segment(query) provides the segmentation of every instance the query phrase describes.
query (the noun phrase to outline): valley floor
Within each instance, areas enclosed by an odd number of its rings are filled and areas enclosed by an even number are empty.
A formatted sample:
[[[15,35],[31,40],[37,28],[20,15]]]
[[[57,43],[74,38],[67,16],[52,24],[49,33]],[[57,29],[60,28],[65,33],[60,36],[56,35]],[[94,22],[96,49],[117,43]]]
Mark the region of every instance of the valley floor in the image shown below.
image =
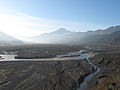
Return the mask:
[[[68,60],[66,61],[45,61],[43,62],[39,61],[33,62],[35,61],[26,62],[28,61],[21,62],[23,61],[15,62],[17,61],[11,62],[8,61],[0,62],[0,89],[3,90],[75,90],[79,87],[80,83],[84,82],[84,78],[88,76],[89,74],[94,72],[93,67],[91,67],[86,60]],[[90,81],[88,82],[89,84],[88,90],[120,90],[120,45],[118,44],[88,44],[84,45],[75,45],[71,46],[63,45],[48,45],[26,46],[14,46],[4,47],[0,48],[2,51],[3,49],[8,52],[13,52],[19,55],[18,56],[17,58],[35,58],[33,57],[41,58],[45,58],[54,57],[59,54],[64,54],[70,52],[78,51],[79,50],[84,49],[88,51],[98,53],[97,55],[90,59],[95,65],[101,69],[100,73],[96,76]]]

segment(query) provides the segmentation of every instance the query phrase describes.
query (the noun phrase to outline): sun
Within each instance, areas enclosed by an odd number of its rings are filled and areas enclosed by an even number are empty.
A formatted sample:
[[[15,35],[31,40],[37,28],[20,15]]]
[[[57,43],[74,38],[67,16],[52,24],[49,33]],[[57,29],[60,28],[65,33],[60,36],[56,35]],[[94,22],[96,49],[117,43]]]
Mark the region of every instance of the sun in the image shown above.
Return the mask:
[[[25,17],[20,15],[5,13],[0,13],[0,31],[4,32],[5,33],[14,37],[21,38],[23,39],[23,37],[30,37],[35,35],[39,32],[37,32],[31,27],[35,24],[31,22],[30,21],[27,17]]]

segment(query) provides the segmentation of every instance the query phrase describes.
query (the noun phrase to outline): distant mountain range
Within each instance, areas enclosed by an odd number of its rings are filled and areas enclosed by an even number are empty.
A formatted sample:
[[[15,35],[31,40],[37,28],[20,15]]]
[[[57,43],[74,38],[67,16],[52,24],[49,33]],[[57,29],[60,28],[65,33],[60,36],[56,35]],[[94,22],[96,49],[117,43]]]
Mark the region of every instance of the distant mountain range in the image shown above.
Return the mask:
[[[2,32],[0,32],[0,45],[14,45],[23,44],[23,42],[13,37],[6,34]]]
[[[100,29],[95,31],[79,32],[72,32],[63,28],[60,28],[60,29],[53,32],[47,33],[37,36],[30,38],[31,42],[40,43],[44,43],[59,44],[73,44],[88,43],[103,43],[116,42],[120,42],[120,26],[113,26],[108,28],[104,30],[102,30]],[[0,45],[15,45],[24,44],[23,41],[21,41],[17,39],[2,32],[0,32]]]
[[[103,43],[110,42],[120,42],[120,26],[114,26],[110,27],[104,30],[100,29],[95,31],[81,32],[72,32],[63,28],[61,28],[58,30],[50,33],[46,33],[35,37],[32,37],[32,40],[39,43],[56,43],[67,44],[71,43],[74,44],[86,42],[88,43],[89,42],[105,42]]]

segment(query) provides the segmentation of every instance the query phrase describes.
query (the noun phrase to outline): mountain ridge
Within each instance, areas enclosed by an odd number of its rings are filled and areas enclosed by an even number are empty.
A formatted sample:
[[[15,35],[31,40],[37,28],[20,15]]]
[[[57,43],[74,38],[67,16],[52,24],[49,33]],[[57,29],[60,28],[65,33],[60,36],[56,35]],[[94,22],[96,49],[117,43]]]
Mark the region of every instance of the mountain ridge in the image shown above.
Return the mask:
[[[40,43],[59,43],[64,44],[75,43],[90,42],[112,42],[112,41],[110,41],[107,37],[111,34],[115,32],[119,32],[120,30],[120,25],[116,25],[118,26],[112,26],[105,29],[99,29],[95,31],[79,32],[72,32],[63,28],[61,28],[55,31],[48,33],[40,35],[36,37],[33,37],[32,39],[37,42]],[[113,36],[109,39],[113,40],[112,38],[114,38],[114,35],[111,35]],[[115,39],[113,42],[115,41],[116,41]]]

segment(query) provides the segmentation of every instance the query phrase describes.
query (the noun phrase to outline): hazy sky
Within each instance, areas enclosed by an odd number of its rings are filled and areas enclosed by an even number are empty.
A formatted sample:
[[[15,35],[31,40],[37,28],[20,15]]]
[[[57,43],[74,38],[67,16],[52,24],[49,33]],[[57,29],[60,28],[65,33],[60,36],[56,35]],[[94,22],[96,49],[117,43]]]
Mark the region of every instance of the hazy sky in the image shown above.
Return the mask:
[[[120,0],[0,0],[0,31],[2,31],[10,35],[14,35],[15,37],[22,38],[20,37],[24,38],[26,36],[33,36],[48,32],[50,32],[56,30],[60,28],[64,28],[68,29],[72,31],[82,31],[93,30],[101,28],[105,28],[112,25],[119,25],[120,23]]]

